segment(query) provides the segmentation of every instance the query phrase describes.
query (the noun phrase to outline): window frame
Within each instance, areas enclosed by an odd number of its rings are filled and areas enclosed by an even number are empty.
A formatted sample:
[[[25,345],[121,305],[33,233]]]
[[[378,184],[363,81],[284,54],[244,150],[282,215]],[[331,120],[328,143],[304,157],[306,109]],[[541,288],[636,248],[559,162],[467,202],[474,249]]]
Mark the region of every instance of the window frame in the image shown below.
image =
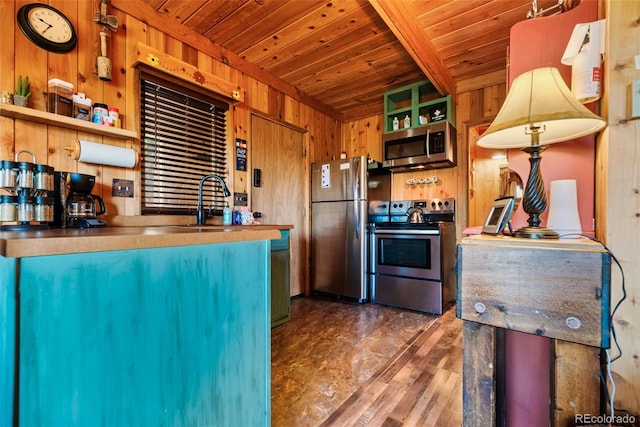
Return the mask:
[[[139,107],[141,163],[140,161],[141,192],[140,203],[142,215],[158,214],[171,215],[196,215],[199,182],[203,176],[213,173],[219,174],[229,185],[229,130],[230,104],[188,83],[141,68],[138,74],[140,109]],[[222,187],[217,180],[207,180],[203,185],[203,206],[215,216],[222,215],[226,200],[222,192]],[[177,117],[174,113],[190,114],[204,111],[203,105],[212,108],[213,112],[201,114],[205,119],[205,126],[198,122],[191,128],[198,115],[177,133],[173,133],[172,128],[183,116]],[[211,119],[211,144],[203,153],[203,129],[209,132],[207,121]],[[177,106],[180,100],[186,100],[190,103],[183,113]],[[149,108],[149,102],[167,102],[154,108]],[[155,87],[155,97],[152,96],[151,86]],[[164,123],[160,123],[157,117],[162,117]],[[170,136],[182,135],[176,139]]]

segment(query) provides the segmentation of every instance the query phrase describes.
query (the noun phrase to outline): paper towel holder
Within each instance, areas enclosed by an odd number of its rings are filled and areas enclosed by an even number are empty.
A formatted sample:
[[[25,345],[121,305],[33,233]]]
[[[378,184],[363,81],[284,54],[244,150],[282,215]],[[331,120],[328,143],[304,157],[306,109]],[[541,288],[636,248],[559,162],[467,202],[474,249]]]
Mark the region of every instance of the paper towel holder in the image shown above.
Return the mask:
[[[67,155],[73,159],[73,160],[80,161],[81,151],[81,145],[79,139],[72,142],[73,146],[65,146],[64,149],[67,153]],[[134,154],[135,158],[134,163],[131,167],[136,167],[139,162],[140,156],[137,150],[130,149]],[[121,148],[119,147],[113,147],[116,148]],[[107,146],[109,145],[104,145]]]

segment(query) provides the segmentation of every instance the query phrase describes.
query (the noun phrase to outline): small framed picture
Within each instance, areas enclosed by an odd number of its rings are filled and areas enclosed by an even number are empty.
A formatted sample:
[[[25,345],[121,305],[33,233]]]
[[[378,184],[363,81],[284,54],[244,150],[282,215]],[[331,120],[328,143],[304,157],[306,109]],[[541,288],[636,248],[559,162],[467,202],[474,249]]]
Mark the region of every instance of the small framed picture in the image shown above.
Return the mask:
[[[510,222],[514,207],[514,196],[509,196],[496,199],[493,204],[493,205],[488,214],[483,225],[482,232],[488,234],[497,234],[502,233],[505,227]]]

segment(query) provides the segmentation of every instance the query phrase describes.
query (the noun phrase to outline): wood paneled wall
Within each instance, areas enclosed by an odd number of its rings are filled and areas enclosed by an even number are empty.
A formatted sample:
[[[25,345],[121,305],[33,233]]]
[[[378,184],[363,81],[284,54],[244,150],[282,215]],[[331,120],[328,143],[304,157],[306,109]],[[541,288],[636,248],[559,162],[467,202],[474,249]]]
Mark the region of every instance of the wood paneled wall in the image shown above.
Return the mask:
[[[17,11],[27,0],[0,0],[0,49],[3,53],[0,68],[0,91],[7,90],[12,93],[18,75],[29,75],[32,84],[31,88],[30,107],[46,111],[44,94],[49,79],[58,78],[73,83],[77,92],[83,92],[95,102],[102,102],[119,108],[124,128],[139,132],[137,72],[132,66],[135,45],[140,42],[198,68],[236,84],[246,91],[245,103],[233,105],[230,117],[229,154],[230,185],[236,192],[250,192],[246,172],[234,172],[233,145],[236,137],[246,139],[250,150],[250,111],[257,111],[308,131],[309,162],[329,159],[341,150],[341,126],[340,122],[271,86],[269,81],[260,81],[212,56],[195,36],[182,34],[176,27],[161,27],[135,18],[113,7],[107,12],[118,17],[120,25],[116,31],[108,31],[108,53],[113,65],[113,81],[107,82],[98,79],[95,69],[96,58],[99,54],[99,33],[103,26],[93,23],[93,15],[99,3],[82,1],[50,0],[49,4],[61,10],[74,22],[79,41],[77,48],[66,54],[47,53],[27,40],[20,31],[15,21]],[[95,193],[103,196],[109,215],[140,215],[140,168],[128,169],[77,162],[68,157],[63,146],[76,139],[139,149],[140,140],[124,141],[0,116],[0,159],[13,159],[17,150],[30,150],[36,155],[37,162],[51,165],[57,170],[78,172],[96,175]],[[135,198],[111,198],[112,178],[123,178],[135,180]]]
[[[468,134],[471,127],[491,122],[499,110],[506,96],[506,87],[504,83],[484,88],[457,94],[456,113],[457,143],[457,166],[452,168],[438,169],[426,171],[394,173],[392,177],[392,200],[450,197],[456,197],[457,215],[456,220],[458,239],[461,235],[461,231],[468,225],[469,169],[469,151]],[[341,151],[345,151],[349,156],[366,155],[377,160],[382,161],[382,151],[383,117],[379,115],[344,124],[342,133],[343,138]],[[412,179],[430,177],[438,177],[437,184],[408,185],[407,180]],[[340,153],[331,153],[336,157]]]
[[[640,296],[640,120],[628,120],[627,106],[629,85],[640,78],[640,71],[634,67],[634,57],[640,54],[640,2],[635,1],[600,1],[600,16],[606,16],[608,32],[605,59],[603,94],[601,115],[608,120],[608,128],[601,134],[596,146],[596,224],[597,237],[604,242],[615,255],[623,268],[627,295],[614,316],[613,323],[623,355],[612,364],[612,373],[616,383],[615,407],[629,411],[637,416],[640,412],[640,312],[638,305]],[[622,277],[616,266],[612,264],[612,309],[623,296]],[[612,347],[612,358],[618,355],[617,349]]]

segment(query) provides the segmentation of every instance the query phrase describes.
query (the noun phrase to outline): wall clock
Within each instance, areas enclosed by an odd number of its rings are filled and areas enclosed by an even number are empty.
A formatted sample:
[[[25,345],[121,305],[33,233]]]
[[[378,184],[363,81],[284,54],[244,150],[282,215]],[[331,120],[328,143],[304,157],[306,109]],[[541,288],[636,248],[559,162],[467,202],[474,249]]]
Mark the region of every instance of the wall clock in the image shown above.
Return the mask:
[[[75,48],[77,41],[77,37],[73,26],[70,20],[60,11],[46,4],[32,3],[23,6],[18,10],[17,17],[17,22],[19,27],[23,33],[31,42],[44,49],[52,52],[61,53],[68,52]]]

